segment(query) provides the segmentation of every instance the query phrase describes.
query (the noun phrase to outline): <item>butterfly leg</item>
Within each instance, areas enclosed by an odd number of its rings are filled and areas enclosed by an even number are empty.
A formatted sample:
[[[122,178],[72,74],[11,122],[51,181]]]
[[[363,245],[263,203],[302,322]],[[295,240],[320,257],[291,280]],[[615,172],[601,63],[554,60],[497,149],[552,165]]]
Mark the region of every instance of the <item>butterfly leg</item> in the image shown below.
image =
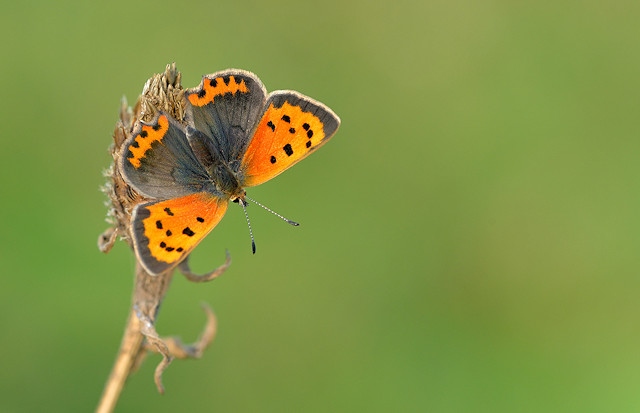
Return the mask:
[[[210,281],[216,278],[224,273],[228,268],[231,264],[231,258],[230,254],[228,250],[226,250],[226,258],[223,264],[212,271],[211,272],[199,275],[192,272],[188,264],[188,255],[178,266],[179,271],[190,281],[198,283]]]

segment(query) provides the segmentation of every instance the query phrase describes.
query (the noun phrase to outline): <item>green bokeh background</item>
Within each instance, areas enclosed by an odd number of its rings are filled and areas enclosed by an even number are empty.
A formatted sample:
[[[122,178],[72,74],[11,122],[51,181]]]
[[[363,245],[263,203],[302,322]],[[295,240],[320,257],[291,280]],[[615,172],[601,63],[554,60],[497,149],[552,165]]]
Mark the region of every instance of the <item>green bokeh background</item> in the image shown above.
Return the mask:
[[[235,207],[194,254],[193,265],[200,272],[221,263],[228,247],[235,262],[223,277],[208,285],[194,285],[177,276],[159,315],[158,332],[195,341],[205,321],[199,303],[210,302],[219,317],[219,335],[201,361],[176,361],[164,375],[167,394],[158,396],[151,376],[160,356],[152,355],[128,382],[116,411],[318,412],[640,412],[640,167],[639,111],[640,107],[640,3],[636,1],[341,1],[307,2],[277,0],[268,2],[59,2],[29,1],[4,4],[0,15],[1,57],[0,141],[1,204],[0,257],[0,412],[86,412],[95,408],[117,350],[130,303],[134,257],[122,241],[106,256],[96,249],[96,238],[106,227],[101,171],[111,163],[107,151],[123,94],[133,103],[147,78],[175,60],[186,87],[197,86],[202,75],[233,66],[256,72],[269,89],[296,89],[326,103],[342,117],[342,127],[331,143],[277,179],[250,191],[250,195],[303,225],[293,229],[253,206],[250,210],[259,253],[252,257],[243,212]]]

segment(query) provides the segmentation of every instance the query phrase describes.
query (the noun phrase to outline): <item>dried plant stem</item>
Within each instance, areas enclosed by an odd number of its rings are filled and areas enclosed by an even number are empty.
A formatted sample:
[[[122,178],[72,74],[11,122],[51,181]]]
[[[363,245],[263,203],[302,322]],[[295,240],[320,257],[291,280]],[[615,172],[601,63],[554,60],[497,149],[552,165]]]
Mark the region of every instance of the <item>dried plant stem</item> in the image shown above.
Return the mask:
[[[96,410],[97,413],[109,413],[113,411],[118,400],[127,378],[136,365],[136,359],[140,351],[143,347],[143,337],[140,331],[140,322],[133,312],[130,312],[127,324],[118,355],[114,364],[107,383],[106,384],[98,406]]]
[[[154,322],[162,300],[170,284],[172,273],[155,276],[150,276],[138,265],[136,269],[136,280],[132,308],[130,312],[120,348],[96,412],[103,413],[112,412],[119,397],[124,384],[131,373],[136,369],[144,355],[145,350],[143,330],[143,323],[139,315],[141,313],[153,316],[152,322]]]
[[[154,379],[159,392],[164,394],[164,388],[162,384],[162,374],[174,358],[184,359],[189,358],[200,358],[205,350],[215,337],[217,329],[217,323],[213,312],[207,305],[203,305],[207,318],[207,322],[199,339],[193,344],[185,344],[177,337],[160,338],[154,327],[158,311],[172,279],[172,273],[163,274],[158,276],[152,276],[145,272],[141,266],[137,264],[136,273],[136,283],[134,291],[133,303],[119,351],[96,412],[101,413],[108,413],[113,411],[125,383],[130,374],[135,371],[142,361],[147,351],[153,351],[162,354],[163,359],[156,369]],[[181,265],[187,279],[191,281],[193,277],[199,277],[195,282],[209,281],[222,274],[230,264],[230,257],[227,253],[227,259],[224,264],[208,274],[197,276],[191,272],[186,262]]]
[[[119,351],[96,411],[100,413],[108,413],[113,411],[128,377],[140,365],[148,351],[158,352],[164,357],[156,369],[154,379],[159,392],[163,394],[162,374],[174,358],[199,358],[216,335],[216,319],[209,306],[203,306],[207,316],[207,323],[201,337],[192,345],[185,344],[177,337],[161,338],[155,329],[156,318],[173,276],[172,271],[159,275],[149,275],[139,263],[136,267],[135,282],[131,308]],[[115,128],[111,150],[114,162],[105,174],[108,179],[103,191],[110,197],[108,220],[113,225],[98,238],[98,246],[101,251],[108,252],[119,236],[131,245],[130,227],[131,211],[136,205],[147,200],[133,190],[122,177],[117,167],[121,144],[130,136],[134,126],[138,120],[149,120],[160,110],[167,112],[180,121],[184,119],[183,91],[180,82],[180,74],[174,64],[167,66],[165,71],[150,78],[145,85],[142,94],[132,110],[124,100],[120,112],[120,119]],[[197,275],[191,271],[186,260],[180,264],[178,268],[190,282],[203,282],[212,280],[223,273],[231,263],[229,253],[223,265],[207,274]]]

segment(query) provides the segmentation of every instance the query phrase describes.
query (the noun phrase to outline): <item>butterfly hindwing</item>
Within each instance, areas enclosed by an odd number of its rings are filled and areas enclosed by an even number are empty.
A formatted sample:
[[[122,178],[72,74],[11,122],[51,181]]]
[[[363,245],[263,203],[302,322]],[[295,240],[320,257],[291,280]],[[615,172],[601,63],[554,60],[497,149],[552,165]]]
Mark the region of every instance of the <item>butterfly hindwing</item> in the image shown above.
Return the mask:
[[[339,117],[325,105],[295,91],[277,91],[270,94],[263,113],[241,162],[241,170],[244,176],[243,186],[253,186],[258,185],[274,177],[306,157],[313,151],[328,141],[336,132],[340,123]]]
[[[153,275],[162,273],[174,267],[185,258],[206,235],[219,223],[227,209],[228,202],[207,192],[201,192],[163,201],[147,203],[136,206],[132,215],[132,228],[134,248],[139,260],[148,272]]]
[[[147,124],[140,122],[133,134],[123,145],[123,151],[120,157],[121,170],[125,178],[138,192],[147,197],[163,199],[178,197],[210,188],[209,178],[205,170],[196,158],[186,137],[183,127],[169,116],[161,112],[152,123]]]
[[[205,76],[198,87],[187,90],[185,95],[188,103],[187,108],[188,117],[193,127],[208,137],[207,144],[216,161],[223,161],[228,164],[240,159],[245,150],[257,121],[263,109],[266,98],[266,89],[257,76],[250,72],[236,69],[230,69]]]

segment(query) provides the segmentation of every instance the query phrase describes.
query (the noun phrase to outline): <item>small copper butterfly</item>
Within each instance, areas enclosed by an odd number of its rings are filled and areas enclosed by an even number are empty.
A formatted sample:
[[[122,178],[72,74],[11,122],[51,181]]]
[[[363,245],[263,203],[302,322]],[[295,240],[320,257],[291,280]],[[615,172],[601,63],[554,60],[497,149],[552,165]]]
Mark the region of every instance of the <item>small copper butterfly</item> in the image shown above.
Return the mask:
[[[340,118],[325,105],[295,91],[285,90],[268,93],[257,75],[244,70],[228,69],[204,77],[199,86],[185,91],[186,127],[161,111],[151,123],[139,122],[130,138],[124,143],[119,159],[119,168],[126,181],[138,192],[153,201],[137,205],[132,212],[132,233],[134,249],[139,261],[150,274],[157,275],[172,269],[185,258],[221,220],[230,200],[245,205],[246,187],[256,186],[273,178],[304,158],[331,138],[340,126]]]

